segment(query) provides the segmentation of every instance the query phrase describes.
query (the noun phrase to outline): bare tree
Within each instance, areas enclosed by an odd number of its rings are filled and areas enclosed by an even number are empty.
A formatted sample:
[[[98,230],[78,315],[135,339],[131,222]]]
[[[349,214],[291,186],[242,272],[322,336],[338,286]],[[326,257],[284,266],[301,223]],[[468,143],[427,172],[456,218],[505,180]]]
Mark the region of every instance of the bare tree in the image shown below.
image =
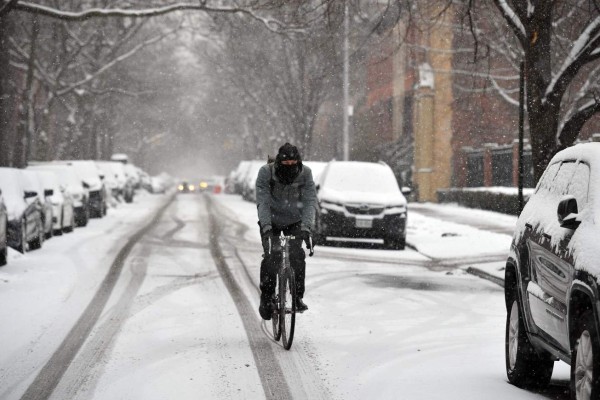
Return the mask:
[[[519,61],[525,61],[526,98],[535,176],[538,181],[551,158],[557,151],[574,143],[584,125],[600,112],[600,64],[600,8],[595,0],[571,0],[562,2],[515,0],[510,1],[494,0],[493,5],[487,2],[467,1],[462,2],[464,15],[468,18],[468,26],[477,46],[476,58],[483,58],[486,54],[504,55],[504,73],[496,74],[497,78],[489,81],[507,101],[514,103],[516,96],[514,91]],[[502,23],[497,22],[500,15]]]

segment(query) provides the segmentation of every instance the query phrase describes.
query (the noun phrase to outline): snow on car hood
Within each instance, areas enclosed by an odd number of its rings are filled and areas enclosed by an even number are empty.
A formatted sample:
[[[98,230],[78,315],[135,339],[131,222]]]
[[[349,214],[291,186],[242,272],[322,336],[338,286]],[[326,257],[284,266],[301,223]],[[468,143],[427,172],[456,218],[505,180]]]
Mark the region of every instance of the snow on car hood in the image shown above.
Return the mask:
[[[345,204],[360,203],[373,204],[385,206],[406,206],[406,200],[400,192],[396,193],[378,193],[358,191],[342,191],[326,188],[322,188],[319,193],[318,196],[319,201],[327,201],[335,203]]]
[[[10,220],[16,219],[23,213],[27,206],[24,199],[24,193],[21,182],[22,182],[22,176],[20,170],[9,168],[0,168],[0,187],[4,201]]]

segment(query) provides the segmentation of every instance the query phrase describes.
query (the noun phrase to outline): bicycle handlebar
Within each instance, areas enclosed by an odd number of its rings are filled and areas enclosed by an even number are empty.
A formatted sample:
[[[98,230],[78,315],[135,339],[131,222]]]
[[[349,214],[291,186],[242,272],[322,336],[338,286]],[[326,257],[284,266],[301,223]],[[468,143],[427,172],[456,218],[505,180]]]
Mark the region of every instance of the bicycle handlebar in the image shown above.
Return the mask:
[[[309,251],[309,257],[312,257],[314,254],[314,245],[312,235],[309,235],[309,239],[306,243],[306,247]],[[296,236],[290,235],[283,235],[283,233],[279,236],[271,236],[273,237],[281,239],[281,238],[285,238],[289,240],[293,240],[296,239]],[[269,252],[270,254],[272,250],[271,237],[269,239]]]

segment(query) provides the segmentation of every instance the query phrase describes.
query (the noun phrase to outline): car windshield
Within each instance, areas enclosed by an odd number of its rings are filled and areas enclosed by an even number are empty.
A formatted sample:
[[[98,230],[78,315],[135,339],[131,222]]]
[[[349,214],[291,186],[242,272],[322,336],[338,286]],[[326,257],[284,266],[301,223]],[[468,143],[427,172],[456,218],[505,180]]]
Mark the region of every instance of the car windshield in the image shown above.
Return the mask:
[[[334,162],[329,166],[323,186],[333,190],[345,192],[358,192],[379,193],[386,194],[399,192],[399,188],[395,177],[389,168],[384,165],[372,163],[354,162]]]

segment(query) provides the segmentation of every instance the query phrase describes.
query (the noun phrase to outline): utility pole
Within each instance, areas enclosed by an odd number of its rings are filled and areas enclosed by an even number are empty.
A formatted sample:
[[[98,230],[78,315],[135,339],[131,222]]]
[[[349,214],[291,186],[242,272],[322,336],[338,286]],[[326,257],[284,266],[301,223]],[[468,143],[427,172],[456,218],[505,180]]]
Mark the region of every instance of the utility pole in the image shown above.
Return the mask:
[[[524,144],[523,145],[524,137],[524,75],[525,63],[521,60],[520,67],[520,79],[519,102],[519,131],[518,154],[518,191],[519,213],[523,210],[524,204],[523,190],[524,170],[523,160]]]
[[[343,160],[348,162],[349,158],[349,84],[349,27],[348,4],[346,0],[344,4],[344,32],[343,55],[343,141],[342,139],[343,147]]]

